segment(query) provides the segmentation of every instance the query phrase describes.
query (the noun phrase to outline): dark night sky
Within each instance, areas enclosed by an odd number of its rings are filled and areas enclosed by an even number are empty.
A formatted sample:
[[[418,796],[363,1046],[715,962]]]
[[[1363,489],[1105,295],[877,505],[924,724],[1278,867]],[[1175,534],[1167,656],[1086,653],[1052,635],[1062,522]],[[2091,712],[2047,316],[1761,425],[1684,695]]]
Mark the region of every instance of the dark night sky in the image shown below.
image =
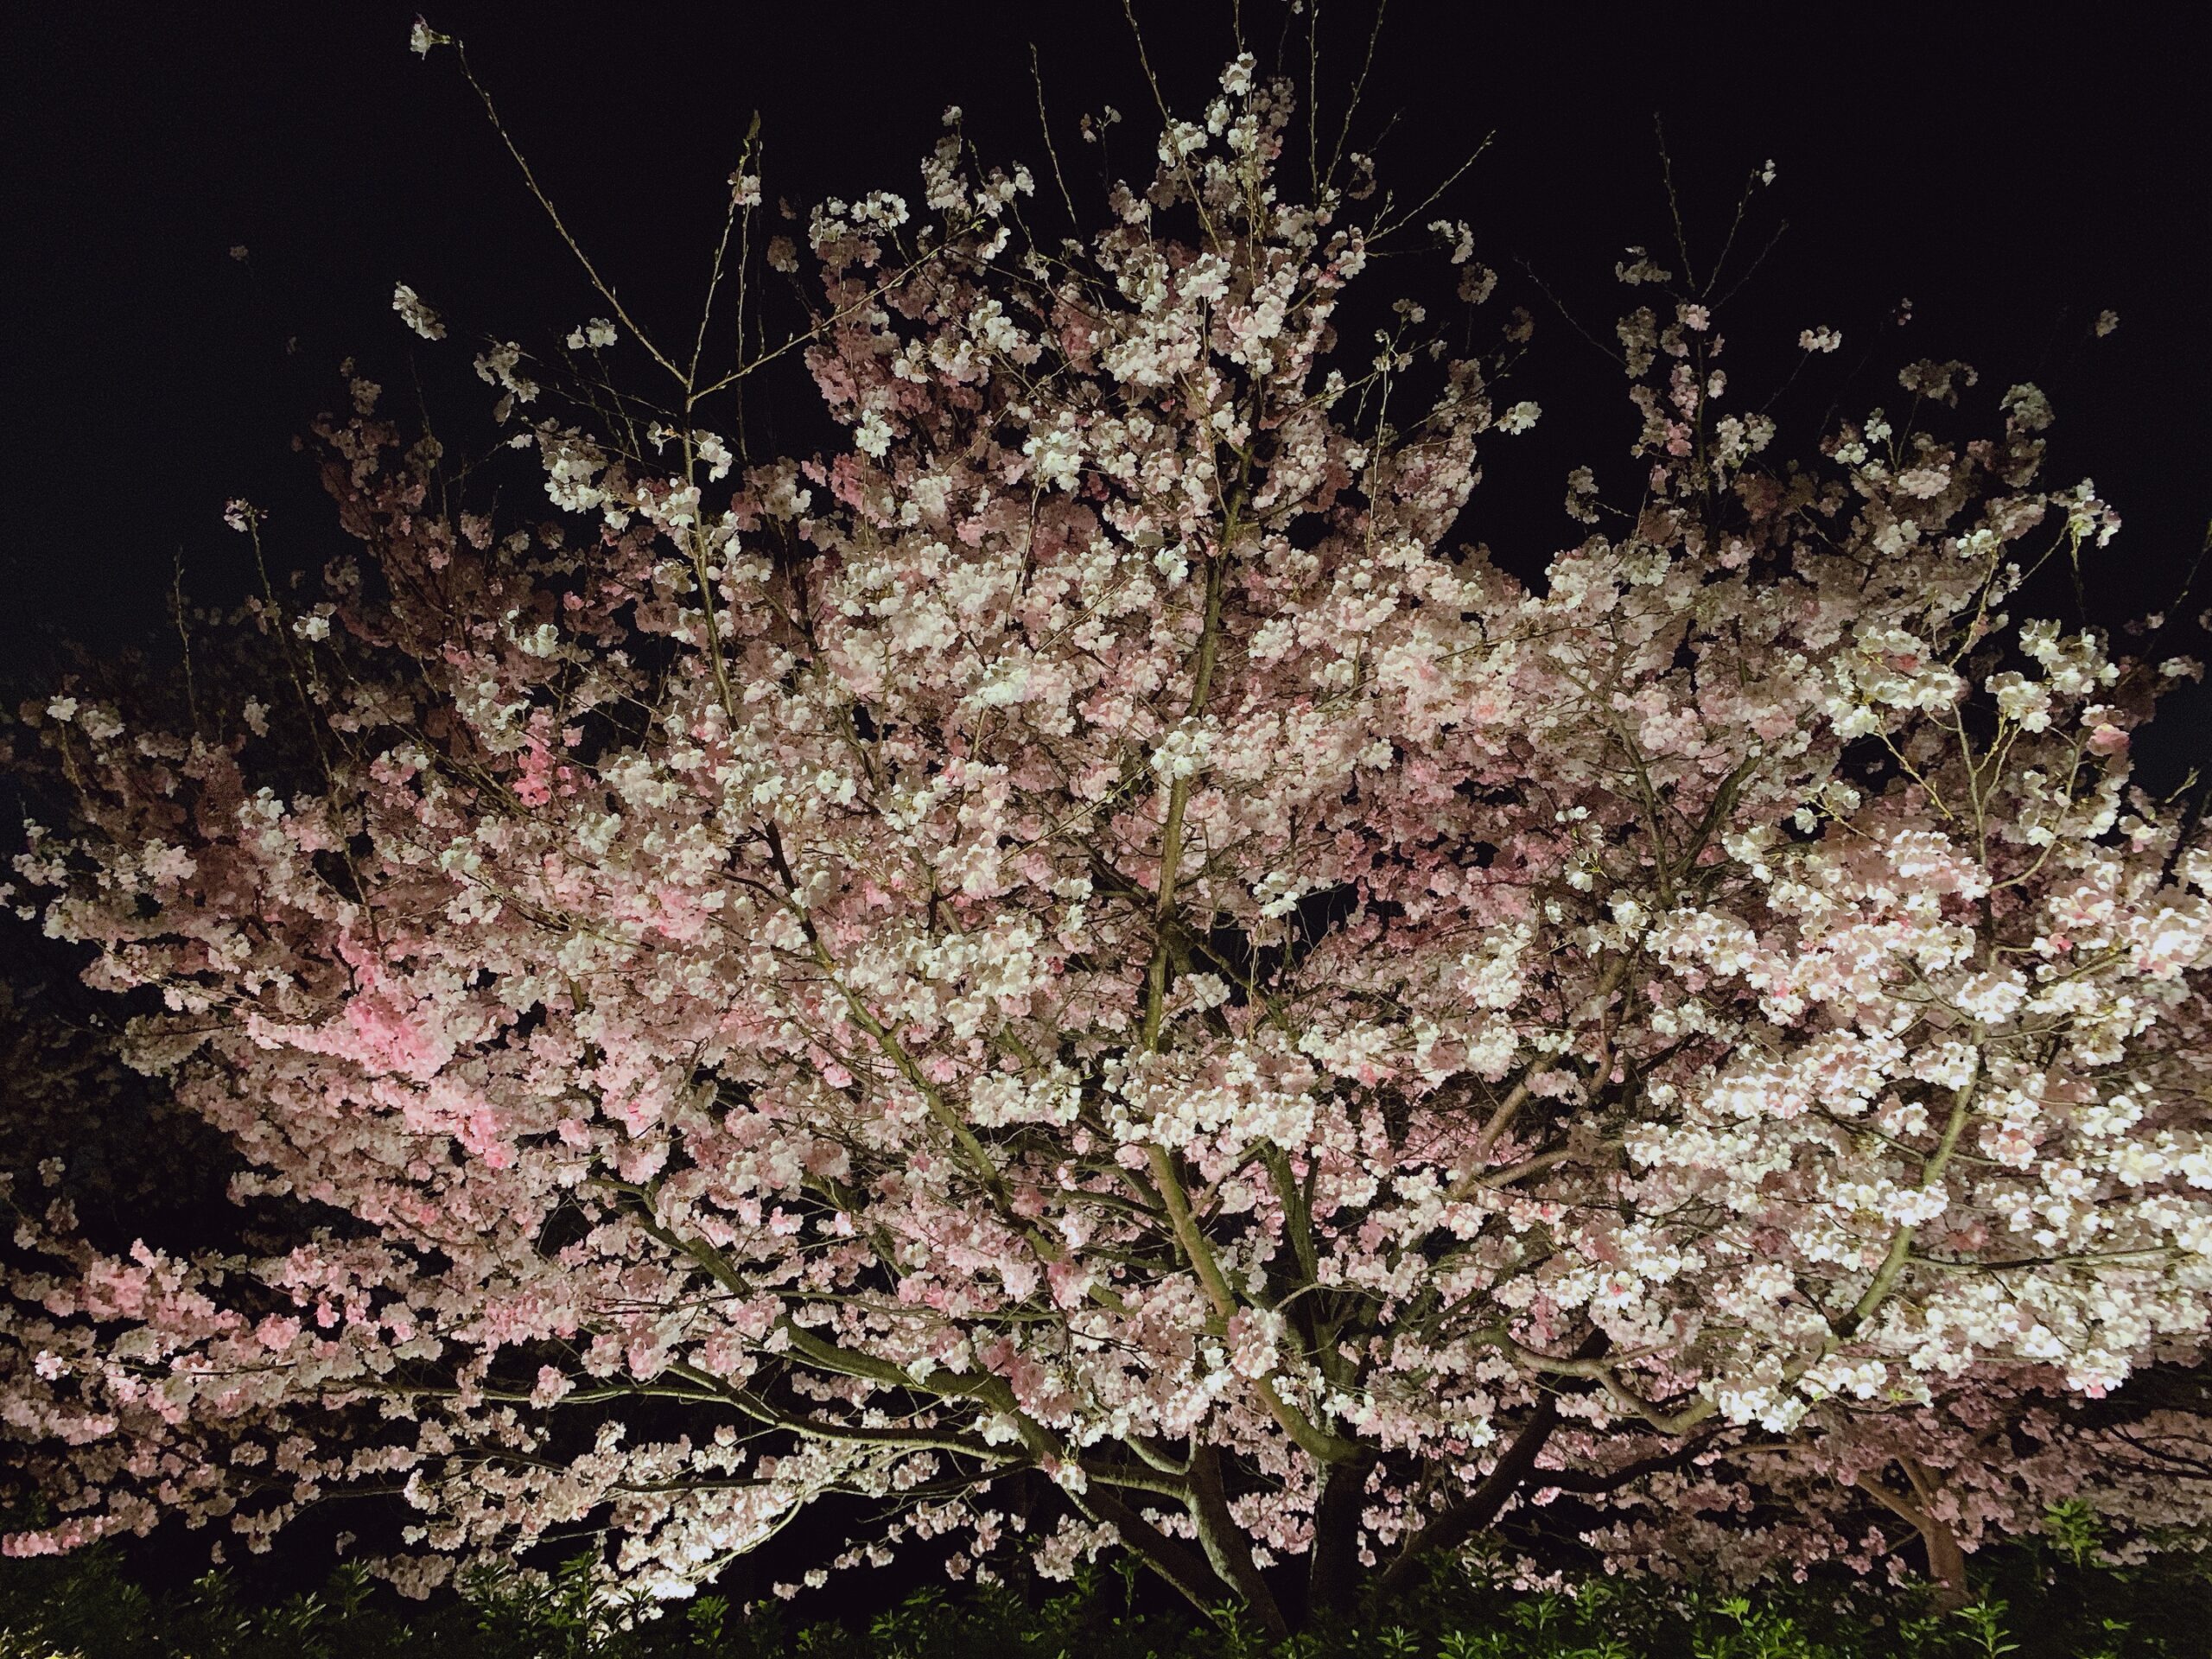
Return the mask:
[[[1694,243],[1712,245],[1748,172],[1771,156],[1780,173],[1748,235],[1790,226],[1727,327],[1732,340],[1841,325],[1838,379],[1872,346],[1847,399],[1898,402],[1891,372],[1911,356],[1965,357],[1983,367],[1985,394],[2034,377],[2058,406],[2057,474],[2091,474],[2126,517],[2117,586],[2147,606],[2194,555],[2212,512],[2212,339],[2203,304],[2212,260],[2212,131],[2197,54],[2158,27],[2183,8],[2073,8],[2067,24],[2026,27],[2009,5],[1866,10],[1399,3],[1382,34],[1367,111],[1399,118],[1382,151],[1387,177],[1422,187],[1492,131],[1496,143],[1451,200],[1517,298],[1522,258],[1608,336],[1623,245],[1669,240],[1653,116],[1662,117]],[[433,399],[480,409],[464,334],[543,340],[602,309],[537,212],[449,58],[407,52],[412,1],[197,0],[192,4],[76,1],[13,9],[0,105],[9,289],[0,438],[12,508],[0,522],[0,685],[32,677],[53,632],[109,647],[160,631],[179,548],[195,596],[236,597],[244,549],[219,518],[232,494],[273,505],[272,554],[296,565],[317,563],[337,534],[289,439],[337,394],[336,364],[350,353],[397,394],[418,367]],[[765,118],[769,199],[912,188],[943,106],[958,102],[986,156],[1042,160],[1027,55],[1035,41],[1065,160],[1078,111],[1120,106],[1120,168],[1145,173],[1152,118],[1118,0],[570,5],[433,0],[431,22],[461,37],[549,190],[642,316],[687,335],[739,143],[755,108]],[[1554,505],[1568,465],[1620,454],[1631,434],[1617,381],[1555,317],[1543,317],[1529,391],[1549,412],[1522,456],[1559,543],[1573,537]],[[1230,51],[1230,0],[1141,0],[1150,52],[1179,109],[1195,111]],[[456,338],[417,352],[389,308],[402,279],[447,312]],[[1327,0],[1337,102],[1367,35],[1368,6]],[[1524,518],[1483,523],[1487,493],[1470,510],[1469,536],[1506,543]],[[1875,327],[1907,295],[1916,320],[1901,337]],[[2110,340],[2086,341],[2104,308],[2123,319]],[[1562,423],[1579,398],[1601,424]],[[786,382],[798,429],[808,389]]]
[[[2193,553],[2211,507],[2212,353],[2202,300],[2212,256],[2208,116],[2187,53],[2152,22],[2176,10],[2025,29],[2011,7],[1909,8],[1874,31],[1798,8],[1629,10],[1397,3],[1384,29],[1367,111],[1398,118],[1384,149],[1387,177],[1425,184],[1491,131],[1496,141],[1453,200],[1483,232],[1480,257],[1508,273],[1523,257],[1609,335],[1611,264],[1624,245],[1669,239],[1652,120],[1662,116],[1694,243],[1718,236],[1745,172],[1771,156],[1781,175],[1754,211],[1790,226],[1729,325],[1738,338],[1832,321],[1875,347],[1851,400],[1879,402],[1897,359],[1966,356],[1997,384],[2035,375],[2059,407],[2062,471],[2090,473],[2127,516],[2127,567],[2160,576]],[[404,44],[412,4],[94,3],[22,9],[11,23],[3,149],[13,278],[3,417],[11,511],[0,531],[0,662],[27,666],[42,630],[111,643],[159,629],[178,548],[195,594],[229,595],[244,574],[219,510],[235,493],[276,505],[276,556],[313,564],[334,533],[287,442],[336,393],[335,364],[350,352],[387,385],[407,385],[411,344],[388,308],[394,281],[412,283],[467,332],[539,340],[601,308],[531,202],[448,57],[418,61]],[[693,316],[723,186],[752,110],[764,113],[770,198],[911,187],[944,104],[960,102],[985,153],[1041,159],[1027,54],[1035,41],[1064,147],[1076,113],[1112,101],[1129,115],[1117,162],[1135,172],[1150,117],[1117,0],[1043,4],[745,3],[584,8],[455,0],[430,20],[462,38],[541,176],[628,299],[671,333]],[[1172,98],[1194,109],[1229,50],[1229,0],[1148,1],[1138,10]],[[1558,429],[1532,488],[1551,501],[1566,464],[1624,447],[1624,426]],[[1550,318],[1529,393],[1604,365]],[[1323,12],[1341,82],[1365,42],[1367,9],[1335,0]],[[466,346],[414,359],[433,388],[465,384]],[[1909,334],[1877,340],[1872,324],[1905,295],[1916,305]],[[2109,306],[2124,320],[2117,335],[2082,349],[2090,318]],[[1597,380],[1599,414],[1618,423],[1625,407]]]

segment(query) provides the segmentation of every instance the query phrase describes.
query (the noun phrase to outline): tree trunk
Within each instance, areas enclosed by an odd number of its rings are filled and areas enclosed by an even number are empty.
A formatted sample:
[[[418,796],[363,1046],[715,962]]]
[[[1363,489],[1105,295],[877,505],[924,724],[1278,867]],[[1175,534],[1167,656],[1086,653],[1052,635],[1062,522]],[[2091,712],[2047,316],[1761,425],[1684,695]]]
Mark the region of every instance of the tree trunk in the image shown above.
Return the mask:
[[[1467,1497],[1435,1517],[1402,1546],[1398,1554],[1376,1583],[1377,1596],[1385,1599],[1402,1595],[1413,1587],[1427,1558],[1438,1551],[1453,1549],[1493,1521],[1531,1470],[1559,1419],[1554,1396],[1547,1393],[1491,1471]]]
[[[1427,1557],[1438,1551],[1456,1548],[1477,1532],[1491,1525],[1534,1470],[1536,1460],[1560,1420],[1555,1392],[1544,1391],[1516,1438],[1498,1459],[1491,1473],[1464,1500],[1443,1511],[1406,1541],[1376,1584],[1377,1599],[1385,1600],[1402,1594],[1413,1586]],[[1577,1360],[1601,1358],[1610,1347],[1610,1339],[1603,1331],[1592,1331],[1578,1346],[1572,1356]]]
[[[1366,1483],[1376,1459],[1370,1454],[1326,1468],[1314,1518],[1314,1541],[1309,1560],[1307,1591],[1307,1619],[1349,1611],[1357,1585],[1357,1552],[1359,1522],[1364,1502]]]
[[[1096,1485],[1071,1499],[1076,1508],[1090,1520],[1112,1525],[1131,1553],[1180,1593],[1202,1614],[1208,1614],[1231,1588],[1195,1553],[1146,1522],[1134,1506]]]
[[[1919,1530],[1929,1560],[1931,1575],[1937,1585],[1936,1596],[1937,1604],[1947,1611],[1955,1611],[1968,1605],[1972,1599],[1964,1554],[1950,1528],[1931,1517]]]
[[[1189,1510],[1201,1545],[1215,1573],[1234,1587],[1273,1638],[1279,1641],[1290,1635],[1288,1624],[1253,1558],[1249,1543],[1229,1509],[1217,1447],[1198,1440],[1194,1434],[1189,1464]]]
[[[1897,1460],[1915,1493],[1910,1501],[1890,1489],[1877,1472],[1854,1477],[1853,1484],[1915,1527],[1928,1557],[1929,1578],[1935,1585],[1936,1604],[1946,1611],[1955,1611],[1969,1604],[1972,1599],[1964,1553],[1951,1529],[1934,1514],[1933,1508],[1938,1482],[1921,1464],[1907,1456]]]

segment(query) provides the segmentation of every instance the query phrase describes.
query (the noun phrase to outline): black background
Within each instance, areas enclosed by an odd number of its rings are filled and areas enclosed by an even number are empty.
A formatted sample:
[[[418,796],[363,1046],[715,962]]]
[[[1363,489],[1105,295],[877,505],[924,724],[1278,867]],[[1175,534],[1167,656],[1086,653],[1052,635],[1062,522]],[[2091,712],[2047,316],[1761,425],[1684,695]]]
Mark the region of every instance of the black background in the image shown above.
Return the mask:
[[[1984,412],[2011,381],[2036,378],[2057,404],[2056,475],[2090,474],[2128,519],[2105,582],[2117,603],[2155,605],[2197,551],[2212,512],[2207,114],[2196,54],[2159,25],[2181,7],[2028,26],[2013,6],[1821,9],[1400,4],[1383,27],[1359,130],[1395,120],[1381,148],[1385,180],[1419,190],[1495,135],[1447,206],[1478,226],[1478,254],[1541,315],[1525,393],[1547,405],[1540,434],[1493,468],[1463,528],[1525,564],[1579,534],[1556,509],[1567,467],[1622,454],[1632,431],[1617,376],[1533,293],[1530,270],[1609,339],[1621,249],[1641,243],[1675,265],[1654,118],[1662,122],[1694,252],[1717,245],[1747,173],[1772,157],[1779,178],[1755,200],[1745,249],[1789,226],[1726,325],[1746,360],[1787,365],[1800,327],[1840,325],[1847,348],[1819,366],[1848,404],[1898,402],[1893,370],[1914,356],[1964,357],[1983,368]],[[233,494],[271,506],[271,556],[297,567],[318,563],[337,533],[289,440],[338,396],[337,363],[353,354],[406,406],[418,375],[431,403],[485,400],[466,370],[473,335],[543,342],[603,309],[531,200],[449,56],[407,51],[412,5],[223,2],[16,7],[5,53],[5,242],[13,299],[0,317],[6,512],[0,518],[0,682],[35,681],[58,635],[105,650],[162,632],[179,550],[195,598],[228,601],[244,589],[243,545],[219,521]],[[1043,162],[1030,48],[1078,199],[1097,159],[1074,139],[1075,117],[1115,104],[1114,170],[1146,176],[1155,117],[1118,2],[934,4],[780,0],[721,5],[439,4],[429,21],[461,38],[546,188],[647,326],[688,339],[742,135],[761,112],[769,201],[916,188],[916,165],[954,102],[985,156]],[[1230,0],[1146,0],[1137,12],[1171,104],[1194,113],[1233,48]],[[1324,102],[1332,124],[1366,44],[1372,9],[1336,0],[1323,10]],[[423,347],[391,313],[394,282],[410,283],[449,317],[454,338]],[[807,387],[779,382],[785,430],[814,432]],[[1266,62],[1281,12],[1248,3],[1247,32]],[[2209,727],[2196,719],[2171,729],[2193,758]],[[1880,325],[1910,296],[1915,320],[1900,334]],[[2108,307],[2122,326],[2099,341],[2090,325]]]
[[[1984,395],[2034,376],[2058,405],[2057,472],[2091,474],[2129,520],[2114,558],[2155,594],[2197,548],[2211,507],[2212,351],[2203,306],[2212,257],[2207,105],[2166,7],[2031,27],[2008,6],[1890,8],[1876,27],[1824,9],[1399,4],[1387,14],[1360,128],[1396,122],[1381,146],[1386,181],[1423,188],[1495,134],[1449,204],[1478,226],[1478,253],[1541,313],[1515,263],[1523,259],[1604,338],[1618,308],[1611,265],[1632,242],[1674,259],[1654,118],[1662,118],[1694,252],[1715,248],[1748,170],[1777,161],[1738,248],[1789,227],[1726,324],[1744,353],[1818,322],[1842,326],[1854,402],[1897,401],[1894,365],[1913,356],[1966,357],[1985,370]],[[404,401],[417,373],[432,391],[465,384],[469,335],[545,342],[601,308],[530,198],[448,54],[418,60],[404,46],[411,5],[218,2],[18,8],[6,57],[6,234],[14,296],[0,343],[9,510],[0,523],[0,652],[18,661],[42,629],[106,644],[159,630],[179,548],[194,594],[227,598],[242,575],[221,503],[241,494],[276,507],[275,557],[317,563],[332,532],[289,440],[340,394],[335,365],[350,354]],[[770,200],[913,187],[944,105],[957,102],[985,155],[1043,162],[1028,54],[1033,42],[1069,172],[1096,162],[1070,131],[1080,111],[1118,105],[1115,170],[1142,176],[1154,118],[1119,2],[556,6],[464,3],[437,6],[432,23],[461,38],[549,192],[644,321],[689,337],[729,174],[753,111],[762,112]],[[1566,464],[1619,454],[1630,434],[1618,395],[1550,396],[1605,365],[1549,313],[1526,379],[1548,411],[1538,493],[1549,507]],[[1137,12],[1172,104],[1195,111],[1232,48],[1230,0],[1148,0]],[[1334,0],[1322,10],[1329,121],[1366,46],[1372,8]],[[417,350],[389,308],[404,279],[454,321],[447,346]],[[1266,58],[1282,11],[1248,3],[1245,31]],[[1896,339],[1873,326],[1907,296],[1916,321]],[[801,433],[810,398],[794,381],[778,389]],[[2091,345],[2090,321],[2110,307],[2122,327]],[[1530,534],[1573,538],[1555,512]],[[1470,533],[1496,540],[1478,501]]]

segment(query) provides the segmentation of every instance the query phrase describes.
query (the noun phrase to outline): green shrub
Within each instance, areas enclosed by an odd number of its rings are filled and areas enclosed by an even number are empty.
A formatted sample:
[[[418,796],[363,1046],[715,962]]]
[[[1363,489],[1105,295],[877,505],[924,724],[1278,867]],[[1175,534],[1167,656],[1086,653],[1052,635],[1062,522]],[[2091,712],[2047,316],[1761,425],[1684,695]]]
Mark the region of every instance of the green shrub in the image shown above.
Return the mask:
[[[1426,1592],[1382,1618],[1306,1633],[1272,1650],[1258,1628],[1224,1608],[1211,1624],[1149,1605],[1141,1582],[1105,1568],[1089,1569],[1071,1585],[923,1590],[864,1622],[793,1621],[779,1603],[741,1608],[715,1595],[666,1606],[598,1595],[587,1558],[553,1573],[478,1573],[429,1603],[403,1601],[356,1565],[340,1567],[320,1591],[256,1603],[222,1570],[157,1596],[130,1580],[113,1551],[0,1565],[0,1659],[405,1659],[458,1654],[471,1659],[2201,1659],[2212,1650],[2212,1572],[2204,1555],[2176,1554],[2131,1567],[2103,1565],[2082,1517],[2058,1515],[2044,1541],[1978,1560],[1980,1599],[1960,1612],[1941,1613],[1916,1591],[1819,1583],[1726,1595],[1599,1578],[1573,1593],[1525,1593],[1480,1579],[1439,1573]]]

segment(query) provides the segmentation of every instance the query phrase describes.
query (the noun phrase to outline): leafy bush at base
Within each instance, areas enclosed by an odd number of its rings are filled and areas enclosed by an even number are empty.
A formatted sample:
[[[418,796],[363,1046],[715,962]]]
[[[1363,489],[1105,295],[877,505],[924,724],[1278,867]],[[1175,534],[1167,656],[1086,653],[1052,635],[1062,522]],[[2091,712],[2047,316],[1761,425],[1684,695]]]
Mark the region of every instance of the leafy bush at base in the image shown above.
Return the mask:
[[[560,1573],[480,1579],[429,1604],[403,1601],[355,1566],[340,1567],[320,1592],[256,1604],[219,1570],[172,1594],[153,1595],[128,1579],[112,1553],[0,1564],[0,1659],[398,1659],[464,1653],[470,1659],[1198,1659],[1279,1654],[1293,1659],[2201,1659],[2212,1650],[2212,1559],[2190,1554],[2124,1569],[2098,1566],[2061,1540],[1977,1561],[1978,1602],[1960,1612],[1939,1612],[1917,1592],[1804,1585],[1732,1596],[1604,1580],[1575,1594],[1535,1595],[1444,1578],[1388,1618],[1299,1636],[1280,1649],[1230,1614],[1214,1624],[1147,1605],[1141,1586],[1108,1570],[1088,1570],[1071,1586],[928,1589],[872,1618],[848,1623],[806,1618],[772,1601],[743,1610],[714,1596],[658,1606],[597,1600],[586,1560]]]

